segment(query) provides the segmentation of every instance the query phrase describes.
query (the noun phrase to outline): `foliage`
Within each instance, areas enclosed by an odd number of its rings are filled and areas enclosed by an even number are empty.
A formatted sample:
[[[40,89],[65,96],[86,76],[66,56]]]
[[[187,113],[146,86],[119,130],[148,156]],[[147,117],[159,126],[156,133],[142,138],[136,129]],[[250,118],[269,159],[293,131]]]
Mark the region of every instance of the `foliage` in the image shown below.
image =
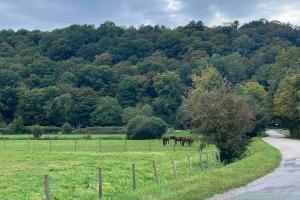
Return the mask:
[[[121,125],[119,112],[115,112],[117,120],[103,123],[96,119],[100,114],[96,109],[98,99],[107,96],[117,99],[118,103],[123,109],[141,104],[149,104],[153,109],[153,115],[163,118],[169,125],[176,126],[176,116],[183,99],[193,87],[192,76],[196,88],[203,90],[209,90],[220,85],[224,81],[229,85],[239,85],[254,80],[261,84],[267,92],[268,101],[266,110],[274,110],[272,103],[281,80],[289,74],[296,73],[299,67],[299,29],[295,26],[275,21],[269,21],[262,19],[239,25],[238,20],[221,26],[208,27],[200,21],[192,21],[185,25],[172,28],[156,25],[144,25],[137,27],[126,27],[118,26],[112,22],[106,22],[97,27],[90,25],[75,25],[51,31],[27,30],[0,30],[0,111],[4,122],[8,124],[18,117],[22,117],[25,127],[37,124],[44,126],[62,126],[64,122],[68,122],[73,127],[86,127],[103,124]],[[279,118],[287,123],[286,118],[275,112],[268,112],[271,118]]]
[[[70,124],[66,122],[66,124],[65,122],[61,128],[61,132],[65,134],[70,134],[72,131],[73,130],[71,125]]]
[[[121,123],[121,118],[122,108],[118,103],[118,102],[115,98],[109,97],[104,97],[100,98],[97,104],[97,106],[94,112],[91,113],[91,122],[93,125],[100,126],[109,126],[120,125]]]
[[[267,94],[268,96],[267,92],[262,85],[254,81],[248,81],[250,82],[245,82],[236,86],[235,90],[235,94],[236,93],[242,97],[248,104],[251,108],[253,112],[255,115],[256,121],[256,125],[254,129],[250,135],[252,136],[256,136],[261,132],[265,130],[266,126],[270,121],[270,104]]]
[[[13,133],[23,133],[24,131],[24,123],[22,118],[20,117],[22,116],[18,116],[18,117],[14,119],[12,123],[10,124],[10,128]]]
[[[181,109],[186,111],[182,114],[185,114],[187,119],[191,120],[188,125],[196,129],[203,135],[207,142],[215,144],[220,151],[221,159],[227,162],[232,161],[237,158],[241,158],[245,154],[248,145],[250,141],[246,134],[252,131],[255,126],[255,116],[248,103],[238,96],[233,94],[229,89],[222,87],[221,89],[203,93],[196,90],[192,91],[184,102]]]
[[[39,125],[35,125],[31,127],[31,133],[33,134],[34,138],[38,138],[37,139],[41,137],[42,135],[42,129]]]
[[[153,115],[153,110],[151,106],[147,104],[144,105],[140,104],[139,104],[135,107],[129,107],[125,108],[122,114],[122,122],[125,124],[127,124],[129,121],[137,116],[145,116],[149,117]]]
[[[128,76],[124,76],[120,83],[119,84],[117,92],[116,97],[118,101],[123,106],[133,106],[136,104],[138,96],[139,96],[139,90],[138,85],[134,77]]]
[[[226,81],[225,80],[215,68],[211,66],[208,66],[202,71],[201,76],[195,75],[194,74],[192,78],[194,85],[194,87],[198,90],[203,92],[204,91],[211,91],[219,88],[224,85]]]
[[[165,122],[161,119],[157,117],[138,116],[130,120],[127,126],[127,132],[128,130],[127,137],[130,139],[155,139],[159,138],[166,132],[167,126]]]
[[[283,118],[284,118],[284,122],[286,123],[289,128],[291,133],[291,137],[298,138],[300,138],[300,83],[300,73],[296,73],[298,74],[288,74],[285,78],[281,80],[277,90],[274,96],[274,114]]]

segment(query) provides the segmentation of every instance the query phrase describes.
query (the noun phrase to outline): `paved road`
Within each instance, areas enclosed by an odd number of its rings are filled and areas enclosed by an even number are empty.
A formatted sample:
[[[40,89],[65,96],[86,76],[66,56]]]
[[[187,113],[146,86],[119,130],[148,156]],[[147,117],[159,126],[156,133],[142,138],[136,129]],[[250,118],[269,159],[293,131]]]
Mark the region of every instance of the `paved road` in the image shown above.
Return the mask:
[[[270,130],[268,133],[270,137],[264,138],[264,141],[275,147],[279,149],[282,155],[282,162],[280,166],[273,172],[251,183],[244,187],[230,191],[221,195],[217,195],[209,200],[273,200],[300,200],[300,141],[285,138],[274,130]]]

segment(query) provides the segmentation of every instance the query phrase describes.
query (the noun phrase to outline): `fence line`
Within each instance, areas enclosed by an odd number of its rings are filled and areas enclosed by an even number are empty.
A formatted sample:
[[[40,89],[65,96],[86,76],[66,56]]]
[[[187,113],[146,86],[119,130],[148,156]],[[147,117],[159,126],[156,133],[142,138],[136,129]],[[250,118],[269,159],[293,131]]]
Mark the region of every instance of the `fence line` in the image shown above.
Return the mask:
[[[160,180],[159,175],[158,175],[155,161],[153,160],[152,162],[153,166],[153,170],[155,179],[157,184],[160,184]]]
[[[172,163],[173,168],[173,172],[175,180],[177,178],[176,171],[176,162],[174,159]]]
[[[5,151],[11,150],[14,151],[28,151],[34,150],[54,152],[61,151],[68,151],[66,152],[75,151],[75,152],[80,151],[107,152],[116,152],[137,151],[150,152],[162,151],[169,152],[184,151],[190,149],[193,151],[197,151],[196,145],[188,146],[175,145],[171,144],[165,147],[160,141],[154,141],[150,140],[139,143],[135,143],[136,141],[131,142],[131,141],[124,140],[122,145],[121,140],[108,140],[107,144],[105,140],[100,139],[98,140],[76,140],[78,139],[70,140],[55,140],[51,139],[45,140],[12,140],[2,139],[2,149]]]
[[[103,186],[104,181],[103,180],[103,169],[99,167],[98,176],[98,196],[99,200],[103,198],[104,197]],[[132,190],[135,191],[137,190],[137,172],[135,163],[132,163],[131,171],[132,175]],[[51,200],[51,196],[49,184],[49,179],[48,175],[44,175],[44,186],[45,196],[45,200]],[[155,160],[152,160],[153,175],[156,183],[158,186],[161,182],[158,172],[157,166]],[[187,157],[188,163],[188,175],[190,176],[194,175],[192,168],[192,160],[190,156]],[[171,163],[174,179],[177,179],[177,170],[176,161],[174,158]],[[201,152],[201,150],[199,154],[200,162],[202,164],[201,159],[203,162]],[[219,152],[213,151],[213,155],[218,155]],[[218,161],[218,159],[214,159],[214,161]],[[209,153],[205,154],[208,155],[208,154]],[[202,171],[201,169],[200,172]]]
[[[136,177],[135,164],[132,164],[132,179],[133,185],[132,183],[133,191],[137,190],[136,189]]]
[[[44,181],[45,193],[45,200],[51,200],[51,196],[50,192],[49,183],[48,175],[45,175],[44,178],[45,183]]]
[[[102,168],[99,168],[99,175],[98,179],[99,185],[99,198],[100,200],[103,196],[103,173]]]

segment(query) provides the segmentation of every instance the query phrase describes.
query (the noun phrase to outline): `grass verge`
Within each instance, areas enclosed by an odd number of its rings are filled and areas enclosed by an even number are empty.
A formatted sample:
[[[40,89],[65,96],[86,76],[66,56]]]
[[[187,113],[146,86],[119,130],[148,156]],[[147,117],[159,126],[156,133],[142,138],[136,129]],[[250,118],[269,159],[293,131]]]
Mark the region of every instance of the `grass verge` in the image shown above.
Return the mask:
[[[272,171],[280,164],[281,158],[279,151],[258,138],[255,138],[249,148],[249,155],[241,160],[223,167],[211,170],[192,177],[170,182],[163,185],[150,187],[146,190],[140,190],[135,193],[130,193],[123,199],[143,199],[148,200],[153,199],[157,200],[170,199],[174,200],[179,199],[192,200],[196,199],[199,200],[208,198],[218,193],[222,193],[231,189],[243,186],[252,181]]]
[[[276,131],[279,131],[279,133],[289,138],[290,136],[290,131],[287,129],[279,129]]]

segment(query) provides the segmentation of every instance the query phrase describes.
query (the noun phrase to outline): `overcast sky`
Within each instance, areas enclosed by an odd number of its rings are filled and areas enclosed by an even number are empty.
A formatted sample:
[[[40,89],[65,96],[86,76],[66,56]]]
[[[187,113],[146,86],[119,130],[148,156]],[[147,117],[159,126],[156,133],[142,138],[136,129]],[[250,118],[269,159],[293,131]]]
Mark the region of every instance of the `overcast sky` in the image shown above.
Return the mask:
[[[278,20],[284,22],[288,22],[295,25],[300,25],[300,0],[0,0],[0,29],[20,29],[18,28],[49,30],[65,27],[74,24],[94,24],[97,26],[106,21],[112,21],[119,25],[129,26],[132,25],[137,26],[141,24],[161,24],[173,27],[186,24],[192,20],[202,20],[207,26],[220,25],[229,21],[238,20],[242,23],[248,22],[252,20],[263,18],[270,20]]]

